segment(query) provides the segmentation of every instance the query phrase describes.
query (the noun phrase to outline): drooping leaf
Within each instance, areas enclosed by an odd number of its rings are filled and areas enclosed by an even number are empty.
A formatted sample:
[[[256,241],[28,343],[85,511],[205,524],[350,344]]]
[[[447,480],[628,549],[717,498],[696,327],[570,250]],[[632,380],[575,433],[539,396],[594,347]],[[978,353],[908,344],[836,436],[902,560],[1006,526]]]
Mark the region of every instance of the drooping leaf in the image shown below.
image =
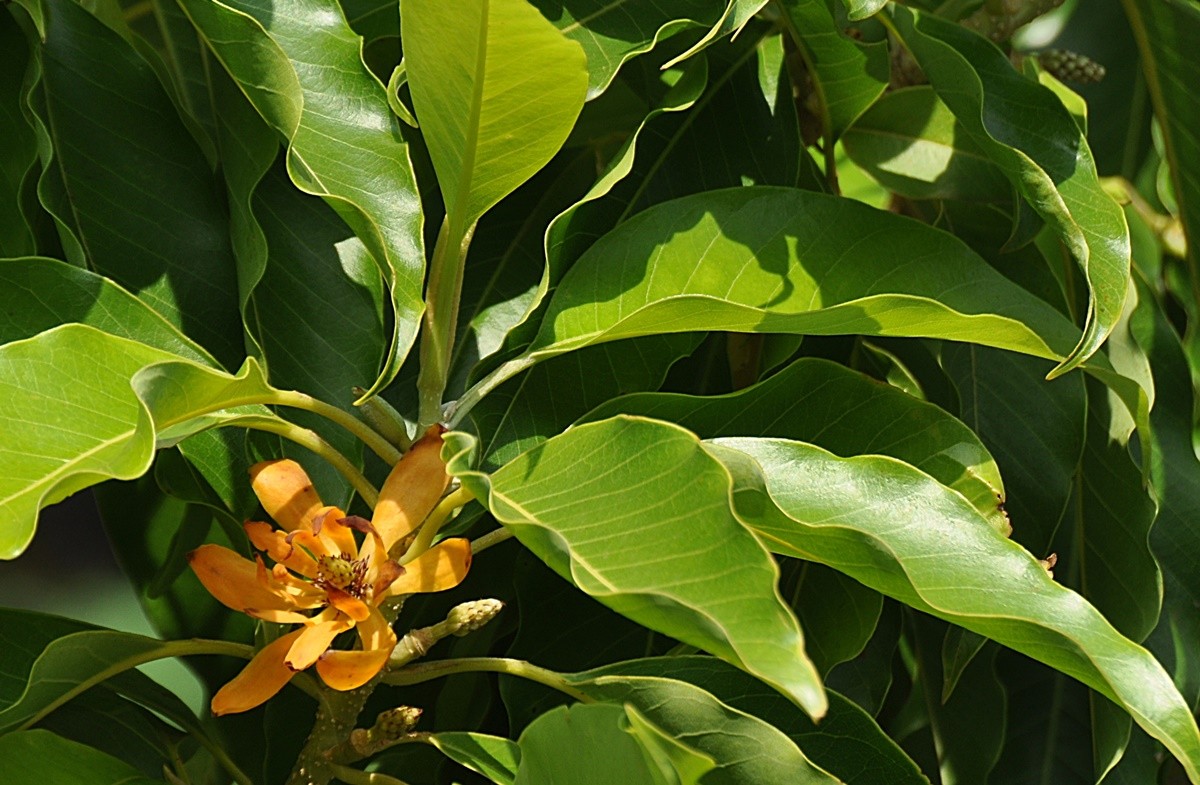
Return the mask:
[[[229,367],[237,366],[244,354],[241,325],[236,306],[237,284],[227,229],[228,219],[219,197],[218,184],[200,148],[180,120],[154,69],[118,34],[75,3],[41,2],[46,41],[38,50],[42,75],[32,103],[38,118],[39,149],[44,171],[38,190],[43,204],[55,217],[70,259],[114,279]]]
[[[571,676],[571,682],[589,695],[602,696],[597,686],[603,685],[606,693],[614,690],[609,684],[624,678],[627,694],[616,693],[623,700],[635,695],[638,706],[650,705],[656,699],[669,706],[677,699],[682,705],[656,710],[658,723],[679,732],[696,733],[696,727],[682,724],[685,717],[699,723],[701,717],[682,700],[695,694],[677,683],[683,682],[710,694],[696,703],[703,706],[714,699],[782,730],[812,762],[847,785],[868,785],[885,782],[894,785],[918,785],[929,782],[863,709],[836,693],[830,692],[830,712],[815,724],[792,704],[762,682],[713,657],[690,656],[648,658],[618,663]],[[755,730],[752,723],[725,726],[730,735],[737,736],[742,726],[765,747],[771,734]],[[787,777],[786,770],[773,774],[760,771],[764,784],[772,777]],[[737,774],[748,782],[756,782],[751,771]],[[720,764],[737,757],[728,755],[716,758]],[[669,726],[663,716],[680,717]],[[736,742],[726,742],[728,750],[736,749]]]
[[[1123,212],[1101,187],[1090,150],[1078,126],[1054,93],[1044,86],[1019,74],[1000,50],[983,37],[951,21],[901,8],[895,13],[896,28],[938,94],[976,145],[1008,176],[1026,201],[1056,230],[1088,281],[1088,309],[1083,337],[1054,371],[1058,375],[1080,365],[1096,352],[1120,318],[1130,266],[1129,235]],[[996,111],[1001,102],[1006,110]]]
[[[452,472],[531,550],[558,574],[613,609],[646,626],[706,650],[762,678],[816,717],[824,713],[825,701],[816,672],[804,654],[800,627],[777,593],[778,570],[768,554],[733,515],[729,505],[729,477],[719,463],[707,456],[694,436],[676,426],[637,418],[620,417],[575,428],[526,452],[489,476],[471,468],[474,440],[466,434],[455,435],[445,448]]]
[[[960,127],[955,117],[929,86],[917,86],[894,91],[883,97],[863,113],[844,135],[843,142],[847,155],[889,190],[913,199],[956,199],[974,201],[997,202],[1012,200],[1012,184]]]
[[[675,658],[663,660],[643,660],[617,664],[565,676],[571,686],[593,700],[631,704],[667,733],[687,741],[695,750],[712,758],[717,767],[704,780],[713,785],[782,785],[789,783],[832,785],[842,782],[815,764],[778,728],[717,698],[703,687],[662,674],[660,665],[680,661]]]
[[[1052,308],[1002,277],[955,238],[916,222],[832,196],[784,188],[748,187],[704,193],[656,206],[627,221],[589,249],[556,289],[538,334],[524,355],[502,365],[459,402],[471,401],[502,380],[543,359],[592,344],[641,335],[703,329],[754,332],[928,336],[973,342],[1058,359],[1074,344],[1076,330]]]
[[[838,458],[809,444],[765,439],[721,439],[710,447],[731,468],[736,480],[735,501],[740,517],[779,552],[826,563],[913,607],[985,635],[1044,662],[1092,687],[1124,708],[1147,732],[1164,743],[1195,779],[1200,776],[1200,736],[1191,713],[1161,665],[1147,651],[1118,633],[1086,600],[1052,580],[1028,552],[987,525],[962,498],[906,464],[885,457]]]
[[[436,170],[450,225],[450,236],[460,238],[479,217],[548,162],[564,142],[583,104],[587,81],[586,60],[580,46],[566,39],[524,0],[494,0],[449,4],[427,0],[410,0],[402,5],[401,20],[405,36],[405,61],[417,117]]]
[[[513,785],[521,759],[521,748],[517,743],[506,738],[471,732],[443,732],[430,735],[429,742],[447,756],[459,763],[485,776],[497,785]]]
[[[890,62],[886,42],[866,43],[855,41],[842,33],[826,0],[790,0],[783,4],[784,15],[792,34],[803,49],[813,86],[819,97],[826,144],[833,144],[883,92],[889,80]]]
[[[673,765],[665,772],[650,754],[647,745],[655,743],[652,738],[642,738],[648,728],[639,729],[631,722],[632,717],[625,707],[606,704],[581,704],[570,707],[560,707],[538,718],[522,735],[518,743],[521,752],[519,768],[513,781],[515,785],[626,785],[695,785],[699,776],[689,764],[691,775],[681,780]],[[689,756],[698,758],[699,774],[713,764],[693,751]],[[563,750],[571,750],[572,754],[564,755]]]
[[[806,650],[822,677],[834,667],[859,655],[870,640],[879,622],[883,603],[882,596],[839,572],[820,564],[792,560],[789,564],[781,565],[786,578],[790,567],[795,576],[794,588],[785,583],[780,586],[806,634]]]
[[[839,455],[885,454],[911,464],[960,492],[1001,531],[1008,526],[999,505],[1006,495],[1000,473],[989,453],[972,430],[940,408],[832,362],[815,358],[803,358],[758,384],[727,395],[707,397],[660,393],[629,394],[602,404],[583,419],[593,421],[621,413],[672,421],[707,439],[728,436],[774,436],[813,443]]]
[[[421,312],[424,259],[421,210],[408,150],[382,84],[362,63],[360,38],[351,30],[335,0],[296,0],[287,5],[264,5],[248,0],[219,3],[185,0],[183,9],[220,62],[261,115],[288,141],[288,173],[300,189],[325,199],[351,227],[385,275],[394,313],[393,334],[377,387],[394,379],[415,338]]]
[[[45,730],[30,730],[0,736],[0,778],[11,785],[38,785],[49,782],[61,785],[163,785],[163,780],[147,778],[131,765],[98,750],[63,738]]]

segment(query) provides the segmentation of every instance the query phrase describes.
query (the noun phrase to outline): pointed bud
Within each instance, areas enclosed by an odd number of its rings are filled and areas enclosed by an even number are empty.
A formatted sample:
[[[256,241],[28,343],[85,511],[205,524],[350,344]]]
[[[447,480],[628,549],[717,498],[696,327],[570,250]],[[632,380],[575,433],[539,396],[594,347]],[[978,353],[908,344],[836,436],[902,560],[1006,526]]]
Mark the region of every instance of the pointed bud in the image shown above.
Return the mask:
[[[1099,82],[1104,78],[1106,71],[1104,67],[1087,56],[1067,50],[1050,49],[1037,54],[1038,61],[1041,67],[1061,81],[1082,84],[1091,84]]]

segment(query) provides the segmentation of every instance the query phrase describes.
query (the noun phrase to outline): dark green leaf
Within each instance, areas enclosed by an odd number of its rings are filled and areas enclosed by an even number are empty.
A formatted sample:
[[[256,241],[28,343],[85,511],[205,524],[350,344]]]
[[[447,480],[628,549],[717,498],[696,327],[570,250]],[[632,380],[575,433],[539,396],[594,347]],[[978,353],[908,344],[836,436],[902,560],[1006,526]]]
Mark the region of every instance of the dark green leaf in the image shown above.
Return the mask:
[[[29,44],[15,18],[4,13],[0,18],[0,72],[6,75],[0,82],[0,127],[5,128],[5,141],[0,147],[0,257],[20,256],[36,252],[34,236],[21,210],[21,194],[24,179],[37,160],[37,150],[33,130],[25,118],[22,106],[23,76],[29,66]]]
[[[163,780],[144,777],[131,765],[95,749],[63,738],[44,730],[32,730],[0,736],[0,780],[9,785],[43,785],[48,782],[57,785],[156,785],[163,785]]]

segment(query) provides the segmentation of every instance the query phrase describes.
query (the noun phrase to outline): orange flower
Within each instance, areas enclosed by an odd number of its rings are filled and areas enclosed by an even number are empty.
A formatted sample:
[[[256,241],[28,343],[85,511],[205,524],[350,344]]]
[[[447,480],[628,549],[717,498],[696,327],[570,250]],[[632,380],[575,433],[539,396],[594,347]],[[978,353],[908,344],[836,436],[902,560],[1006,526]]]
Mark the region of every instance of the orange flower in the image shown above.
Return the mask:
[[[305,471],[293,460],[275,460],[257,464],[250,470],[254,492],[281,530],[262,522],[247,522],[244,527],[253,545],[276,563],[269,569],[259,555],[253,562],[220,545],[205,544],[188,555],[192,570],[214,597],[228,607],[266,621],[304,625],[300,630],[284,635],[259,651],[243,671],[214,695],[211,706],[215,715],[251,710],[277,693],[296,672],[314,665],[325,683],[337,690],[352,690],[366,683],[384,667],[398,639],[378,607],[385,598],[454,588],[465,576],[472,556],[468,540],[448,539],[401,567],[388,553],[390,547],[416,529],[442,497],[449,480],[440,457],[442,429],[434,428],[417,442],[389,474],[370,522],[322,503]],[[356,629],[362,648],[350,651],[330,649],[334,637],[350,629]],[[364,535],[360,546],[355,531]]]

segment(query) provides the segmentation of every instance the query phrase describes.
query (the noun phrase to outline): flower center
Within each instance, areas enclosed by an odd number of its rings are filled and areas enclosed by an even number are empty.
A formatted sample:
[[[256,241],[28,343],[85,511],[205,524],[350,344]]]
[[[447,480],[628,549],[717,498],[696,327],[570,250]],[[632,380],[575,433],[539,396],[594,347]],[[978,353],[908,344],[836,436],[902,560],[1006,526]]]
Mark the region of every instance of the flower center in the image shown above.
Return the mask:
[[[361,599],[366,591],[365,580],[368,566],[365,560],[356,560],[344,554],[339,554],[335,556],[322,556],[318,561],[318,573],[314,583],[323,588],[336,588]]]

